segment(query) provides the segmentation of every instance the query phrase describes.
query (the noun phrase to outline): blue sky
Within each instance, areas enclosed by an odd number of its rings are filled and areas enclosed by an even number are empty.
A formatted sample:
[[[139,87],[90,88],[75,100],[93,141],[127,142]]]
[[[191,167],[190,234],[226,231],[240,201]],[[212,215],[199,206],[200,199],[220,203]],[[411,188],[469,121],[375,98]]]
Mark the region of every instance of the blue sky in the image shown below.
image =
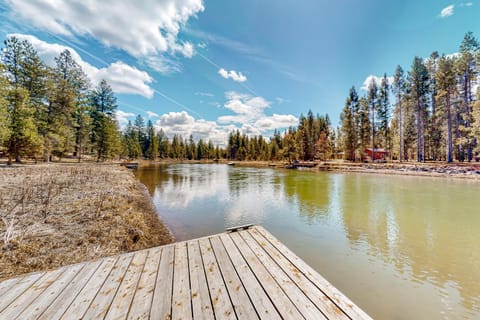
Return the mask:
[[[448,54],[456,52],[465,33],[471,31],[480,38],[480,1],[393,1],[249,0],[235,1],[213,0],[189,0],[97,1],[0,0],[0,29],[2,40],[11,35],[30,40],[46,62],[52,64],[53,58],[66,48],[72,50],[94,86],[103,77],[112,85],[119,102],[118,120],[122,126],[137,114],[141,114],[171,135],[176,133],[197,138],[211,139],[216,143],[223,143],[229,131],[237,128],[248,134],[270,135],[273,129],[281,130],[297,123],[299,114],[310,110],[322,114],[328,113],[334,125],[338,125],[339,115],[349,89],[353,85],[362,93],[361,87],[369,76],[391,75],[398,63],[408,70],[414,56],[427,57],[434,50]]]

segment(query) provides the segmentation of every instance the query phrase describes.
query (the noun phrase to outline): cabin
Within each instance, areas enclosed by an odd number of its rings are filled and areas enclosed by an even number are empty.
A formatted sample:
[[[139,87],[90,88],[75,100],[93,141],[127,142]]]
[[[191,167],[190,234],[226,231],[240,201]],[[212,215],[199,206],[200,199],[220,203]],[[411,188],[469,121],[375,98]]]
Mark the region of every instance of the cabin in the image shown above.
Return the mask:
[[[387,155],[388,157],[388,153],[385,149],[381,148],[374,148],[372,152],[372,149],[373,148],[366,148],[364,152],[364,159],[362,160],[371,160],[372,158],[372,154],[373,152],[374,158],[372,159],[377,160],[386,160]]]

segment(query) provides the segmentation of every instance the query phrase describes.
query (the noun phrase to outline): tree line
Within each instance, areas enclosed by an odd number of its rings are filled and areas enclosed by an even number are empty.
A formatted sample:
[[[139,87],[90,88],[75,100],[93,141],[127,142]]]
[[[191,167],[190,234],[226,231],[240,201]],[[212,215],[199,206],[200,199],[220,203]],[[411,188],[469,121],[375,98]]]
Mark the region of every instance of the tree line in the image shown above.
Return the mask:
[[[361,98],[353,86],[350,90],[340,117],[341,123],[337,142],[346,160],[354,161],[361,158],[365,149],[385,149],[389,158],[402,161],[411,160],[422,162],[427,160],[440,161],[471,161],[479,153],[480,127],[480,94],[477,77],[479,72],[480,52],[479,42],[469,31],[464,37],[457,54],[440,56],[436,50],[427,58],[414,57],[410,70],[406,72],[398,65],[391,82],[384,74],[379,85],[373,78],[368,85],[367,93]]]
[[[398,65],[391,81],[385,74],[379,83],[372,78],[365,96],[360,96],[354,86],[350,89],[340,117],[340,125],[335,130],[327,115],[314,115],[312,111],[300,116],[298,125],[282,131],[275,130],[271,137],[250,136],[237,130],[230,132],[224,146],[214,145],[213,141],[182,136],[178,134],[168,137],[163,130],[139,115],[121,131],[115,117],[117,100],[109,84],[104,80],[93,87],[81,67],[67,50],[60,53],[53,67],[47,66],[29,42],[12,37],[5,40],[0,56],[0,155],[7,155],[9,163],[28,157],[49,161],[54,157],[72,156],[80,161],[87,156],[100,161],[115,158],[136,159],[141,158],[154,160],[160,158],[199,160],[203,159],[258,160],[268,161],[283,160],[326,160],[340,157],[353,161],[363,158],[365,149],[386,149],[389,159],[402,161],[411,160],[471,161],[478,154],[480,134],[480,94],[477,77],[479,72],[480,48],[477,40],[469,31],[462,40],[458,54],[446,56],[433,52],[426,60],[415,56],[410,70],[406,72]]]
[[[20,162],[23,157],[29,157],[50,161],[54,155],[61,158],[71,154],[80,161],[85,154],[93,155],[99,160],[105,160],[120,153],[121,142],[118,125],[115,119],[116,98],[109,84],[104,79],[93,88],[86,75],[67,49],[55,57],[55,66],[49,67],[42,61],[30,42],[13,37],[5,40],[0,56],[0,151],[8,156],[8,162]]]

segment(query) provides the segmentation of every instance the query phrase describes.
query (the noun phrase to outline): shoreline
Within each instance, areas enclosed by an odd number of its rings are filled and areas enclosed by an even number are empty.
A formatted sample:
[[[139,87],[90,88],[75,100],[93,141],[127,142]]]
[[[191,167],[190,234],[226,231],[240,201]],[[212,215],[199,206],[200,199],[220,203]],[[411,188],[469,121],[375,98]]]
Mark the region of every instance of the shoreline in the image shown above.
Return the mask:
[[[332,161],[312,161],[316,166],[309,168],[301,168],[301,170],[353,173],[383,174],[444,178],[465,179],[469,180],[480,181],[480,162],[452,163],[448,164],[443,162],[428,162],[424,163],[410,162],[365,163],[356,162]],[[288,163],[283,161],[257,161],[251,160],[237,161],[233,161],[222,159],[218,161],[210,160],[183,160],[163,159],[158,161],[138,160],[140,166],[163,164],[227,164],[232,161],[236,166],[247,167],[255,167],[284,169]]]
[[[0,281],[29,272],[48,270],[71,264],[93,260],[122,253],[168,244],[174,241],[173,235],[156,211],[147,189],[134,175],[131,171],[116,164],[76,163],[19,164],[11,167],[0,166],[0,186],[2,193],[0,200]]]

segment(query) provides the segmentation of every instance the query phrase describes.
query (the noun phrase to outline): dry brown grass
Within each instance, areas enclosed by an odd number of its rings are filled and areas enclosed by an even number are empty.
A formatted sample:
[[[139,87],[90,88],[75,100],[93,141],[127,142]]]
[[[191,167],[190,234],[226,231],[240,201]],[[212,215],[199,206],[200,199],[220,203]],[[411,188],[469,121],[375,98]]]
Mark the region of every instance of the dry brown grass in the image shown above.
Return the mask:
[[[78,164],[50,164],[13,167],[0,167],[0,280],[28,272],[43,270],[129,251],[170,243],[174,240],[168,229],[159,221],[145,187],[136,180],[133,174],[126,169],[116,165]]]

